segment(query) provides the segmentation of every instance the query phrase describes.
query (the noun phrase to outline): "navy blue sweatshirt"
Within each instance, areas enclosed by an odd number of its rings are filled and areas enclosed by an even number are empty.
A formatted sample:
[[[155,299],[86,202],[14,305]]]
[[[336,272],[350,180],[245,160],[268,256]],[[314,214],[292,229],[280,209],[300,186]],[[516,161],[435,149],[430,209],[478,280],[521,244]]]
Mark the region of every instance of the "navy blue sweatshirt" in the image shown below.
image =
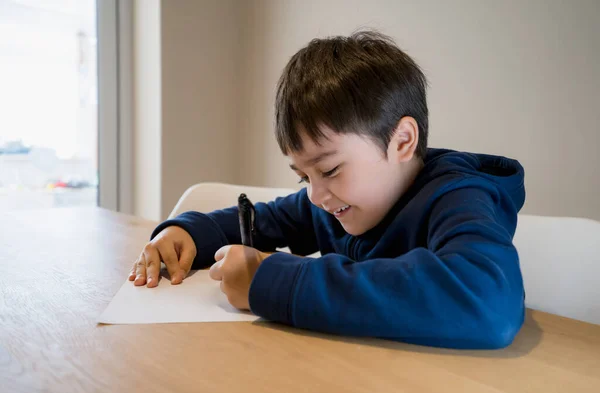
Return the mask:
[[[505,347],[510,344],[524,321],[524,290],[517,252],[512,241],[517,223],[517,214],[525,200],[523,168],[517,161],[497,156],[471,154],[439,149],[429,149],[422,169],[412,185],[377,226],[358,236],[347,234],[334,216],[310,203],[305,189],[271,202],[255,204],[257,233],[254,239],[255,248],[265,252],[288,246],[294,255],[278,252],[266,258],[257,271],[250,288],[249,302],[252,312],[267,319],[302,328],[342,335],[378,337],[431,346],[485,349]],[[177,225],[191,234],[197,248],[193,269],[204,268],[213,264],[215,251],[226,244],[241,244],[237,207],[207,213],[187,212],[163,223],[154,230],[153,237],[168,225]],[[317,258],[302,257],[317,251],[323,255]]]

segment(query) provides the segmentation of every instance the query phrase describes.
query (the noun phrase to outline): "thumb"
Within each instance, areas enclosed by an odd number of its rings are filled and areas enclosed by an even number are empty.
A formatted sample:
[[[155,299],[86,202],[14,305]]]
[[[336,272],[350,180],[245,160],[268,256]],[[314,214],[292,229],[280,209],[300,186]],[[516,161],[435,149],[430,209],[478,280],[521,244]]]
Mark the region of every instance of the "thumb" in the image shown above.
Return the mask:
[[[217,250],[214,256],[215,261],[217,261],[217,262],[224,258],[227,253],[231,247],[231,245],[226,245]]]
[[[221,281],[223,278],[223,274],[221,269],[222,261],[218,262],[217,262],[210,267],[209,272],[209,277],[215,280]]]

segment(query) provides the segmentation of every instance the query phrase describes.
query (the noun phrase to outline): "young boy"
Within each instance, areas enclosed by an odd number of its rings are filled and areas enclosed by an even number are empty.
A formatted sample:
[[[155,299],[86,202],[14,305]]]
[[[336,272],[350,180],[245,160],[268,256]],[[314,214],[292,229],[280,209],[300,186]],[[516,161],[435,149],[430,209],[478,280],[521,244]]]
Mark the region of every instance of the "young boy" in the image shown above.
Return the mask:
[[[350,36],[314,40],[292,57],[279,80],[276,98],[276,139],[306,188],[270,203],[256,203],[255,248],[241,246],[237,207],[207,213],[187,212],[158,226],[128,277],[137,285],[157,286],[161,259],[167,265],[173,284],[180,283],[190,270],[211,266],[210,276],[219,281],[232,306],[249,310],[261,317],[297,327],[343,335],[372,336],[425,345],[460,348],[501,348],[510,344],[524,321],[524,291],[517,252],[512,242],[518,213],[524,202],[523,168],[518,162],[507,158],[427,148],[428,118],[425,77],[419,67],[387,37],[374,32],[362,32]],[[271,252],[287,245],[293,253]],[[323,255],[318,258],[302,257],[318,251]]]

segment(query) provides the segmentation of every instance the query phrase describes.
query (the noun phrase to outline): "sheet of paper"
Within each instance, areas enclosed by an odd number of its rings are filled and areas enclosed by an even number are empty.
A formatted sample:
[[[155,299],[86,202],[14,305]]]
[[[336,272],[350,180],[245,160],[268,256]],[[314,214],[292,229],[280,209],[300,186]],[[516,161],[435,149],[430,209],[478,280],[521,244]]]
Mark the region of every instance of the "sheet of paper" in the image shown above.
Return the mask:
[[[164,323],[239,321],[253,321],[259,318],[249,312],[243,312],[236,309],[228,303],[226,296],[220,290],[219,282],[209,278],[207,270],[192,271],[180,285],[172,285],[164,272],[156,288],[135,287],[132,282],[126,281],[100,316],[98,322],[108,324],[141,324]]]

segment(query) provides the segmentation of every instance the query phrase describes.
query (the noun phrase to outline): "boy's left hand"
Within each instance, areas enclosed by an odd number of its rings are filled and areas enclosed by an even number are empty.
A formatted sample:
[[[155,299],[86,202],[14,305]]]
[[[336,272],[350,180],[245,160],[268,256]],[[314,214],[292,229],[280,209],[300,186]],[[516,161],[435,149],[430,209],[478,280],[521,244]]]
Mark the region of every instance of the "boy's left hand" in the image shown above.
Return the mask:
[[[264,253],[254,248],[241,245],[229,245],[221,248],[215,253],[215,257],[216,263],[210,268],[209,275],[212,279],[221,281],[221,289],[226,295],[230,304],[235,307],[242,310],[249,310],[249,291],[251,283],[258,268],[263,260],[272,254]]]

